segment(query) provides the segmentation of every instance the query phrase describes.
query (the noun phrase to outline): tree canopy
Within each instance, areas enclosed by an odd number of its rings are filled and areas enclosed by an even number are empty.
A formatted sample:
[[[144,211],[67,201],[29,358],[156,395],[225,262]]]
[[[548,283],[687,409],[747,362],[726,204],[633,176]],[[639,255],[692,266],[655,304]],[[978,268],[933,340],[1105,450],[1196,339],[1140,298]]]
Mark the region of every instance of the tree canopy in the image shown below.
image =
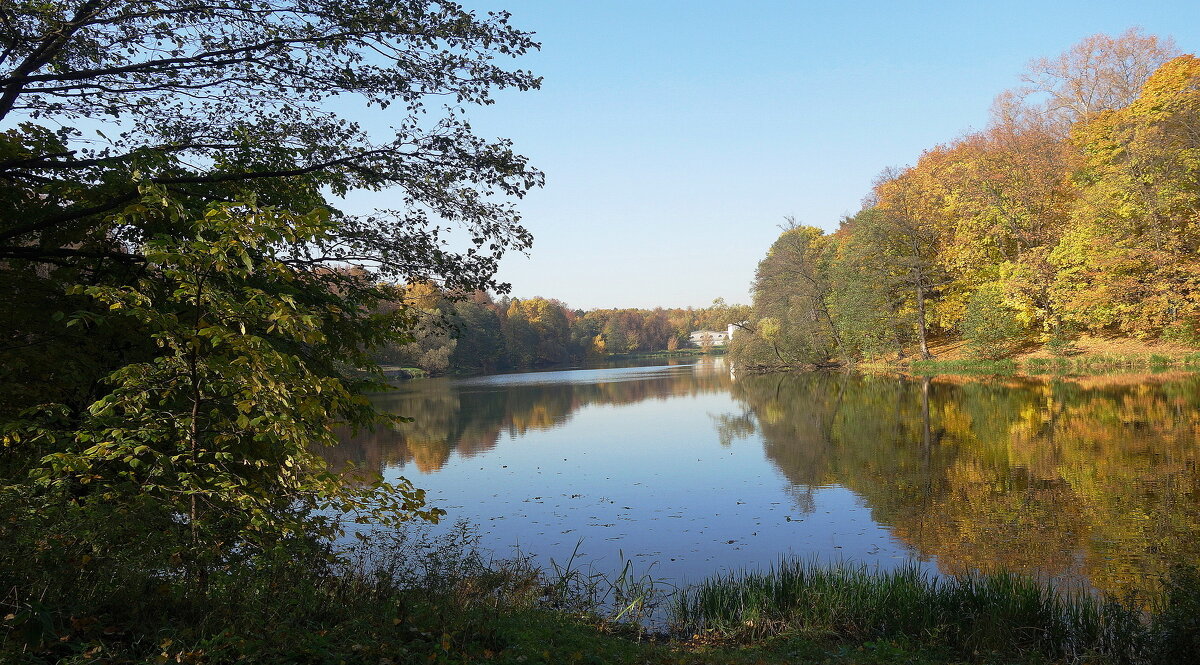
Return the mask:
[[[806,226],[804,255],[780,251],[800,235],[787,228],[760,264],[754,291],[755,325],[775,348],[794,348],[793,357],[774,358],[750,336],[734,342],[732,354],[752,364],[797,363],[916,352],[928,358],[930,336],[965,338],[976,355],[992,358],[1009,354],[1025,343],[1046,343],[1061,349],[1082,333],[1127,335],[1200,344],[1196,212],[1200,207],[1197,167],[1200,66],[1195,56],[1178,54],[1172,42],[1131,30],[1118,36],[1093,35],[1059,57],[1034,60],[1022,86],[999,95],[989,127],[927,150],[913,166],[883,172],[861,210],[830,234]],[[821,337],[839,341],[838,348],[810,342]],[[779,325],[792,319],[805,322],[803,328]],[[822,308],[813,308],[815,284]]]
[[[407,481],[370,485],[350,484],[325,466],[311,448],[334,441],[335,426],[367,427],[386,422],[362,395],[372,386],[369,350],[412,339],[415,319],[393,282],[433,281],[459,291],[506,289],[494,277],[500,256],[531,245],[513,202],[543,179],[507,141],[476,136],[467,121],[469,107],[492,103],[495,90],[538,88],[540,78],[503,63],[539,46],[503,12],[478,15],[454,3],[419,0],[92,0],[37,2],[19,0],[0,7],[0,321],[1,486],[38,520],[80,509],[136,514],[178,536],[173,551],[194,569],[330,523],[331,515],[437,518]],[[339,198],[356,190],[387,191],[391,209],[359,215],[339,209]]]

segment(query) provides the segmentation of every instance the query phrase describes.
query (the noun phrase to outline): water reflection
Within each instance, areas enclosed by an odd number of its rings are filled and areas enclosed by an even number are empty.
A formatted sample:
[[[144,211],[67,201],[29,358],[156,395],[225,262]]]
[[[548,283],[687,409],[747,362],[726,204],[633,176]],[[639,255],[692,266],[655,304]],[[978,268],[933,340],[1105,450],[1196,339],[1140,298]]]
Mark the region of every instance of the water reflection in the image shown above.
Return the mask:
[[[873,517],[924,556],[936,557],[942,572],[1003,568],[1087,579],[1105,591],[1123,593],[1152,586],[1173,562],[1200,563],[1200,474],[1196,469],[1200,436],[1200,377],[1193,375],[1117,376],[1077,379],[1011,378],[991,381],[815,374],[746,377],[731,390],[753,419],[767,455],[797,488],[834,484],[847,487],[865,499]]]
[[[1115,593],[1150,589],[1173,562],[1200,563],[1200,376],[1184,374],[1087,378],[928,379],[824,373],[742,376],[732,381],[722,358],[691,364],[414,381],[379,400],[386,408],[415,420],[398,430],[353,436],[328,454],[336,465],[348,460],[413,476],[456,517],[464,516],[490,527],[489,542],[499,549],[518,539],[525,547],[562,555],[581,537],[662,561],[664,574],[697,577],[724,568],[768,565],[781,553],[839,556],[882,563],[914,556],[949,574],[998,567],[1090,581],[1095,587]]]
[[[423,474],[441,470],[453,454],[466,459],[493,449],[502,436],[520,437],[532,430],[548,430],[565,424],[578,410],[591,405],[628,405],[648,400],[727,391],[731,383],[724,357],[716,356],[694,361],[661,361],[658,365],[548,371],[475,377],[466,379],[441,378],[409,382],[397,390],[377,397],[377,403],[386,411],[412,418],[412,422],[393,430],[379,430],[343,437],[343,445],[323,453],[337,468],[350,461],[381,472],[387,466],[413,464]]]

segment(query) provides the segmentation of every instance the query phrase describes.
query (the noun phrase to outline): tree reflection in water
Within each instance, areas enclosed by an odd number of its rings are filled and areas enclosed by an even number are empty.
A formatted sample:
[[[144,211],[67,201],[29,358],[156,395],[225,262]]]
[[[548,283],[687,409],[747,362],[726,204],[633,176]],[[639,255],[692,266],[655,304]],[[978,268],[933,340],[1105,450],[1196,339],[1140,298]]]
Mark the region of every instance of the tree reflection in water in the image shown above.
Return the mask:
[[[872,516],[925,557],[936,556],[942,572],[955,573],[996,568],[1089,579],[1096,588],[1118,594],[1151,589],[1173,563],[1200,564],[1200,447],[1200,375],[1107,376],[1082,379],[1012,378],[990,380],[829,374],[747,376],[732,387],[734,397],[752,414],[767,455],[796,488],[837,484],[854,490],[872,510]]]
[[[679,371],[644,373],[630,367],[596,370],[500,375],[463,380],[437,379],[414,381],[401,386],[397,392],[377,396],[380,407],[413,420],[397,429],[344,435],[341,447],[320,451],[337,469],[349,462],[377,471],[389,466],[413,463],[423,474],[441,470],[453,454],[468,458],[492,450],[504,434],[516,438],[531,430],[551,429],[567,422],[575,412],[587,406],[633,404],[647,400],[728,391],[731,383],[724,357],[717,356],[684,363],[673,362]]]
[[[1089,581],[1108,593],[1150,592],[1172,563],[1200,564],[1200,376],[1183,374],[1073,378],[924,378],[823,373],[752,375],[733,380],[720,358],[699,365],[640,372],[636,368],[413,382],[380,400],[388,409],[415,419],[397,431],[379,431],[346,438],[343,446],[325,453],[336,466],[351,460],[374,470],[409,464],[428,474],[443,468],[448,460],[484,454],[504,438],[561,426],[586,405],[616,406],[695,395],[729,392],[732,411],[710,415],[717,444],[740,456],[748,449],[732,445],[739,440],[760,441],[764,457],[786,477],[786,492],[802,512],[811,511],[820,488],[842,486],[854,492],[876,520],[922,559],[935,559],[946,574],[1001,568]],[[644,517],[660,506],[642,506]]]

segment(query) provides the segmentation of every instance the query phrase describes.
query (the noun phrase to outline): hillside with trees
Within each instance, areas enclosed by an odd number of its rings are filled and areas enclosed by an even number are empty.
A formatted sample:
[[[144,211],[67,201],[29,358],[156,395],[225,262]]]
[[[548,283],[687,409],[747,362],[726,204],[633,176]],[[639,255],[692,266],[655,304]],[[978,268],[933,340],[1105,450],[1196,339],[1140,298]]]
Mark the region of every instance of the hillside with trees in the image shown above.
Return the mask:
[[[1081,334],[1200,344],[1200,58],[1179,54],[1172,42],[1131,30],[1117,37],[1093,35],[1058,57],[1035,60],[1021,79],[1025,84],[997,96],[988,127],[927,150],[913,167],[884,170],[858,212],[844,219],[832,234],[790,220],[757,269],[753,289],[752,334],[736,338],[730,354],[749,365],[771,366],[880,358],[929,358],[933,339],[962,339],[976,358],[997,359],[1037,344],[1064,354]]]

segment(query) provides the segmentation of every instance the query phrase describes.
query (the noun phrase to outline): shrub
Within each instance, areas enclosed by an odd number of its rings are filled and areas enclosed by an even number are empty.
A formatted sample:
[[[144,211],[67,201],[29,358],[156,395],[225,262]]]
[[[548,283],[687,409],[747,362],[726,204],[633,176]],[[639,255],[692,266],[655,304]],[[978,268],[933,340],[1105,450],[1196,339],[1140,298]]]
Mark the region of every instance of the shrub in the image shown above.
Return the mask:
[[[1200,321],[1194,320],[1190,322],[1180,322],[1163,328],[1162,337],[1165,340],[1195,346],[1200,346]]]
[[[1071,338],[1059,332],[1055,332],[1045,344],[1045,350],[1057,357],[1064,357],[1077,354],[1081,351],[1074,344]]]
[[[1003,291],[999,284],[989,284],[983,286],[972,295],[968,302],[967,309],[961,324],[963,335],[968,341],[968,346],[976,356],[985,359],[994,360],[1011,355],[1018,343],[1022,340],[1025,330],[1023,325],[1017,320],[1015,312],[1003,303]]]

